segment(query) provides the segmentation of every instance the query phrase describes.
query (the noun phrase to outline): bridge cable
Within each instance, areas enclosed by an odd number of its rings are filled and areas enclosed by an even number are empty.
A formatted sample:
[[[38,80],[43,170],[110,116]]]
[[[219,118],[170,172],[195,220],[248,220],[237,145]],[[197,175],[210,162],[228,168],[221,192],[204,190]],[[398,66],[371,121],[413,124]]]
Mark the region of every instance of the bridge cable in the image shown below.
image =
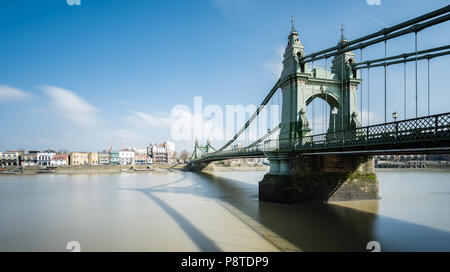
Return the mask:
[[[326,58],[325,61],[325,66],[326,74],[325,79],[326,77],[325,87],[326,85],[325,89],[325,95],[326,105],[328,105],[327,93],[326,91],[327,91],[328,75],[328,58]],[[328,120],[327,121],[328,117],[327,118],[328,114],[325,113],[325,127],[327,126]]]
[[[325,107],[325,103],[323,103],[323,97],[321,101],[323,106],[322,107],[322,125],[321,123],[322,127],[322,132],[320,133],[326,133],[324,132],[325,130],[325,113],[326,111]]]
[[[386,70],[386,65],[387,59],[386,61],[387,55],[387,40],[385,40],[384,43],[385,60],[384,65],[384,121],[386,124],[387,120],[387,80],[386,75],[387,77]]]
[[[450,14],[447,14],[450,10],[450,5],[446,6],[446,7],[429,14],[424,15],[392,27],[382,29],[375,33],[347,42],[345,47],[341,44],[318,52],[312,53],[299,59],[301,61],[305,63],[311,62],[313,57],[316,60],[338,55],[343,52],[351,51],[369,46],[383,41],[387,39],[391,39],[411,33],[419,31],[450,20]],[[433,18],[435,19],[423,22],[423,21]],[[443,14],[447,15],[436,17]],[[376,37],[381,36],[383,37],[376,38]],[[409,26],[409,28],[403,29]],[[336,51],[338,52],[331,52]]]
[[[406,80],[406,57],[404,57],[404,85],[403,83],[404,87],[404,117],[405,121],[407,118],[406,115],[407,117],[406,102],[406,96],[407,90],[406,83],[407,85]]]
[[[281,91],[278,91],[278,116],[279,120],[277,121],[281,122],[281,113],[282,115],[281,110],[282,106],[280,101]]]
[[[450,44],[445,46],[437,47],[425,50],[417,51],[417,60],[432,59],[438,57],[444,56],[450,54]],[[408,62],[415,61],[415,54],[414,50],[412,53],[405,53],[395,56],[387,57],[388,63],[387,61],[386,65],[387,66]],[[363,63],[357,63],[353,65],[358,69],[362,69],[366,68],[370,64],[371,68],[383,66],[385,65],[385,61],[384,56],[383,58],[364,61]],[[442,51],[432,54],[427,53],[435,52],[437,51]],[[407,57],[413,56],[411,59]],[[401,60],[395,60],[399,58]]]
[[[274,133],[280,129],[281,127],[281,123],[275,127],[268,131],[264,136],[252,143],[248,146],[245,148],[251,148],[256,145],[263,141],[269,137]]]
[[[362,81],[363,79],[363,70],[361,70],[361,77],[360,94],[360,104],[361,102],[360,108],[360,112],[361,116],[360,117],[361,121],[361,125],[362,127],[363,119],[363,87]],[[360,60],[362,63],[363,59],[363,52],[362,54],[363,48],[361,48],[360,51]]]
[[[423,50],[417,51],[418,56],[418,60],[419,60],[429,57],[430,59],[436,57],[449,54],[446,50],[450,49],[450,45],[446,45]],[[387,62],[387,66],[404,62],[406,58],[412,56],[414,57],[416,53],[414,51],[409,53],[404,53],[388,57],[386,59],[392,62]],[[386,58],[382,58],[367,60],[363,62],[355,63],[354,66],[358,69],[367,68],[363,65],[371,64],[371,67],[383,66]],[[437,51],[443,51],[445,52],[440,52],[436,54],[430,55],[427,53],[439,52]],[[407,59],[407,61],[414,61],[415,58],[411,59]],[[390,60],[403,59],[403,60],[392,61]],[[425,54],[429,55],[424,56]]]
[[[417,119],[418,115],[418,84],[417,79],[418,75],[417,66],[417,32],[415,32],[415,68],[415,116]]]
[[[219,152],[223,150],[233,143],[244,131],[256,117],[267,104],[271,98],[278,88],[281,81],[281,79],[279,79],[272,88],[269,93],[264,99],[256,111],[242,128],[234,135],[232,139],[228,141],[225,145],[218,149],[216,152]]]
[[[342,53],[341,62],[341,86],[342,94],[341,117],[341,129],[339,130],[344,130],[344,107],[345,101],[344,96],[345,98],[344,85],[344,65],[345,57],[344,53]]]
[[[313,100],[314,100],[314,96],[313,95],[311,102],[309,103],[312,103],[312,135],[314,135],[315,129],[315,108]],[[314,77],[314,59],[312,62],[312,69],[311,71]]]
[[[312,97],[312,99],[310,103],[312,104],[312,125],[311,129],[312,131],[312,135],[314,135],[315,131],[315,106],[313,100],[314,102],[314,97]]]
[[[370,126],[370,68],[368,65],[367,72],[367,89],[368,95],[367,99],[368,103],[367,108],[368,111],[367,116],[367,126]]]
[[[323,102],[322,117],[322,122],[323,132],[321,133],[325,133],[325,127],[326,121],[325,123],[326,113],[326,107],[324,103]],[[326,94],[326,89],[324,89],[323,92],[323,94],[327,95]]]
[[[427,59],[427,67],[428,77],[427,82],[428,84],[427,88],[428,86],[428,117],[430,114],[430,59]]]

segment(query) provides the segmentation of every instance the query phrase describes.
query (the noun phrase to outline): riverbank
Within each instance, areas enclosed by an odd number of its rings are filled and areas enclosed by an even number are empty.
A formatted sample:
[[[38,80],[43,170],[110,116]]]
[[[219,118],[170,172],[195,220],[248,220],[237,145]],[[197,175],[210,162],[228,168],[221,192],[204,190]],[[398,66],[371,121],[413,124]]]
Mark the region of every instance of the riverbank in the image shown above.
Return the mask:
[[[381,172],[424,172],[446,172],[444,173],[450,172],[450,168],[374,168],[374,169],[376,173]]]
[[[170,164],[154,164],[149,166],[145,165],[136,165],[132,166],[128,165],[81,165],[77,166],[73,165],[65,166],[57,166],[49,168],[53,170],[41,171],[46,168],[39,166],[25,166],[19,167],[15,166],[3,167],[4,171],[0,172],[0,175],[24,175],[47,174],[49,173],[54,174],[78,174],[101,173],[137,173],[160,172],[165,172],[175,170],[186,170],[185,164],[178,164],[174,165]],[[270,167],[266,166],[209,166],[204,170],[209,171],[268,171]]]
[[[47,168],[40,166],[22,166],[20,171],[17,170],[21,168],[11,166],[3,168],[6,171],[0,172],[2,174],[21,174],[25,175],[42,174],[48,173],[57,174],[64,174],[87,173],[117,173],[122,172],[141,173],[145,173],[155,171],[166,171],[172,169],[180,169],[184,167],[184,164],[170,165],[172,164],[155,164],[150,166],[144,165],[133,165],[135,166],[127,165],[81,165],[77,166],[73,165],[65,166],[57,166],[48,168],[47,172],[41,173],[44,172],[42,170]],[[41,170],[43,172],[38,171]]]
[[[379,161],[375,163],[375,168],[386,168],[407,169],[411,168],[414,169],[422,169],[424,168],[429,169],[427,168],[436,169],[450,169],[450,165],[445,161],[443,162],[435,161],[385,161]]]
[[[250,166],[207,166],[204,170],[208,171],[212,171],[212,172],[216,171],[220,172],[237,171],[269,171],[269,166],[252,166],[248,165]]]

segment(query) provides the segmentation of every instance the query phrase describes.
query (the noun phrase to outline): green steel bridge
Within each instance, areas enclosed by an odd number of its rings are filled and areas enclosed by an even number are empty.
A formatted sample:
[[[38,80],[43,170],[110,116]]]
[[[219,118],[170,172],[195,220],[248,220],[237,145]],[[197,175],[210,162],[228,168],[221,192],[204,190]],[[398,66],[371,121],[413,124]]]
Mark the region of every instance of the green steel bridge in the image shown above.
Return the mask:
[[[266,157],[268,153],[279,152],[294,152],[304,154],[380,154],[450,152],[450,112],[430,116],[430,81],[429,66],[430,60],[450,54],[450,45],[441,46],[419,51],[417,47],[418,33],[423,30],[447,22],[450,18],[450,5],[445,7],[368,35],[349,41],[344,36],[343,27],[340,41],[336,46],[306,55],[293,22],[284,55],[283,68],[280,78],[264,99],[257,110],[235,136],[219,149],[213,149],[209,141],[204,147],[196,141],[194,153],[191,157],[191,163],[202,162],[210,162],[224,159]],[[386,70],[389,65],[404,64],[404,114],[406,118],[406,65],[409,61],[415,63],[415,112],[416,118],[387,122],[387,101]],[[360,84],[362,94],[362,78],[361,70],[366,69],[369,78],[370,69],[384,66],[384,123],[362,127],[362,102],[361,94],[359,110],[357,104],[356,90]],[[244,147],[232,146],[248,129],[276,93],[282,96],[282,108],[281,123],[270,131],[263,137]],[[324,100],[330,107],[330,115],[327,133],[312,135],[307,119],[306,107],[316,98]],[[417,62],[425,59],[428,63],[428,116],[418,117],[418,95]],[[415,50],[387,57],[387,41],[412,33],[415,38]],[[363,49],[379,43],[384,44],[384,56],[376,59],[363,60]],[[314,61],[325,60],[325,69],[314,68]],[[273,133],[279,131],[278,139],[268,139]],[[360,50],[359,63],[355,58],[354,50]],[[341,113],[333,115],[333,122],[331,122],[332,108]],[[327,66],[329,58],[333,58],[330,71]],[[307,64],[312,64],[312,69],[308,70]],[[366,92],[370,92],[368,83]]]
[[[341,154],[392,154],[421,153],[450,152],[450,113],[435,115],[363,127],[350,130],[335,132],[314,135],[296,139],[280,139],[261,141],[259,143],[246,147],[209,153],[205,153],[195,160],[199,162],[208,162],[227,159],[240,158],[257,158],[266,157],[266,153],[271,152],[295,152],[309,154],[330,154],[334,153]]]

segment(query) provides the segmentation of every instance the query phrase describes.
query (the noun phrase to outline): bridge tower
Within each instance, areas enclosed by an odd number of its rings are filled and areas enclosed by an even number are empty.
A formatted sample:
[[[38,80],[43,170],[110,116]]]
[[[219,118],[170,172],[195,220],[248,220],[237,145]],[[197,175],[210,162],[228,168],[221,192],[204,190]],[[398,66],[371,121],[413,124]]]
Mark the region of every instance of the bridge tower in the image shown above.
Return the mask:
[[[280,79],[283,98],[280,137],[280,144],[289,146],[294,139],[310,136],[311,128],[307,120],[307,105],[317,98],[326,101],[330,107],[330,114],[329,132],[344,130],[360,126],[358,118],[356,90],[361,81],[358,70],[353,70],[352,66],[355,62],[354,53],[350,51],[336,56],[332,62],[331,72],[326,69],[315,68],[308,69],[308,63],[304,63],[299,59],[305,56],[304,47],[300,41],[298,33],[292,25],[285,51],[283,62],[283,69]],[[341,38],[338,44],[344,46],[347,41],[342,33]],[[338,113],[332,117],[331,109],[337,108]]]
[[[283,58],[283,70],[279,81],[283,99],[279,145],[278,150],[265,153],[270,163],[270,171],[259,184],[259,200],[279,202],[290,202],[327,201],[334,194],[334,200],[373,199],[378,197],[378,183],[373,167],[373,159],[367,156],[347,155],[312,155],[306,156],[298,152],[292,152],[292,146],[296,143],[302,143],[302,138],[311,135],[311,128],[307,119],[307,106],[315,99],[322,99],[330,106],[328,132],[333,132],[360,127],[358,119],[356,90],[361,81],[358,71],[352,68],[355,61],[354,55],[351,51],[336,55],[332,61],[331,70],[313,67],[309,70],[307,63],[301,62],[306,53],[293,23],[288,39]],[[347,42],[341,27],[341,37],[338,43],[344,49]],[[338,114],[332,114],[333,107],[337,109]]]
[[[191,163],[189,164],[190,166],[189,167],[193,170],[200,170],[204,168],[209,164],[207,163],[196,163],[195,161],[197,160],[208,153],[216,151],[216,149],[211,145],[209,137],[207,140],[207,143],[204,145],[199,144],[198,140],[196,137],[195,142],[194,150],[190,158]]]

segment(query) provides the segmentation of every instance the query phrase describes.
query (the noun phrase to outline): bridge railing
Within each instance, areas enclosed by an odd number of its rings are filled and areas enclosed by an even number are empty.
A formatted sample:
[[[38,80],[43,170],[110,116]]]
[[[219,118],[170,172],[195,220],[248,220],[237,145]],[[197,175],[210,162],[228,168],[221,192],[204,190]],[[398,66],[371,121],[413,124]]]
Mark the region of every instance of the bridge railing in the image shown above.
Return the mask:
[[[446,113],[436,115],[393,122],[363,127],[342,131],[332,132],[308,136],[296,139],[283,139],[267,140],[261,143],[247,147],[230,149],[206,154],[199,159],[206,160],[218,158],[223,158],[242,157],[256,155],[260,155],[266,152],[276,151],[309,150],[342,147],[365,146],[385,144],[395,144],[419,142],[426,140],[435,140],[450,139],[450,113]]]
[[[298,150],[332,147],[349,146],[355,146],[404,143],[417,142],[425,140],[433,140],[446,139],[450,138],[450,113],[446,113],[435,115],[387,123],[352,129],[344,131],[332,132],[304,137],[298,140],[293,149]]]

